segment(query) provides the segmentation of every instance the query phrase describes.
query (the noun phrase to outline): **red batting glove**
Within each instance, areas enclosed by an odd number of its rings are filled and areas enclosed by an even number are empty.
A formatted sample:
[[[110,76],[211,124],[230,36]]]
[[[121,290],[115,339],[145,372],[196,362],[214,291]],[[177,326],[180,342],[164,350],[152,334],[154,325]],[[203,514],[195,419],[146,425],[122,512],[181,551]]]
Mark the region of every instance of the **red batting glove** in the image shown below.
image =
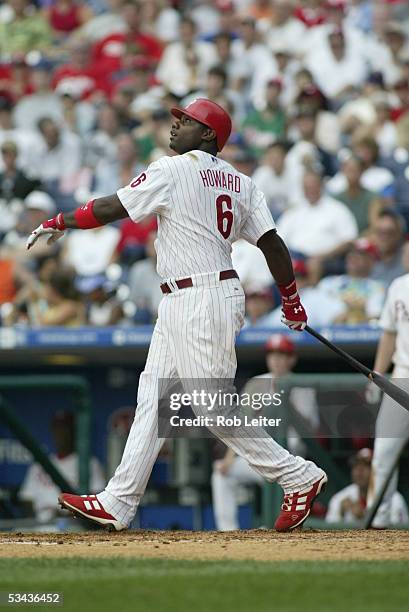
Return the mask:
[[[63,213],[59,213],[56,217],[50,219],[44,222],[32,232],[28,238],[26,245],[26,248],[29,249],[33,246],[40,236],[44,235],[48,236],[47,244],[50,245],[60,238],[64,233],[65,225]]]
[[[307,315],[303,306],[300,300],[296,285],[296,281],[295,280],[287,286],[278,286],[282,297],[282,314],[281,321],[291,329],[301,331],[304,329],[307,323]]]

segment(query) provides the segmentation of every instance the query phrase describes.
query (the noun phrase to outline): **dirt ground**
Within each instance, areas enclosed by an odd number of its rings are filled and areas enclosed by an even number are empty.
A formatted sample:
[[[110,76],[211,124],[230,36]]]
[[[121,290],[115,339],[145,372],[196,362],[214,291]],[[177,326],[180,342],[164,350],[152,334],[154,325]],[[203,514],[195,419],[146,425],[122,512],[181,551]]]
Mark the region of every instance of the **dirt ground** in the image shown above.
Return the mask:
[[[409,531],[373,531],[350,530],[346,531],[319,531],[306,529],[285,534],[264,530],[253,530],[224,533],[210,532],[188,532],[134,531],[114,533],[100,531],[58,534],[0,533],[0,557],[6,558],[29,557],[66,557],[77,556],[95,558],[118,556],[143,558],[196,559],[217,560],[232,559],[268,561],[303,560],[395,560],[409,559]]]

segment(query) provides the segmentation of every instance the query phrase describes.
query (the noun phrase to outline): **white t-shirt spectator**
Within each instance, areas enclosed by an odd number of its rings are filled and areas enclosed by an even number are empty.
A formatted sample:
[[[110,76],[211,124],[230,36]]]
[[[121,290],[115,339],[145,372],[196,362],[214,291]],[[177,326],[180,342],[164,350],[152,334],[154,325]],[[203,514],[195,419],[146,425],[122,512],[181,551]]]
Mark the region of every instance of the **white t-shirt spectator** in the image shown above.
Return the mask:
[[[307,256],[315,256],[322,255],[336,248],[345,242],[353,240],[358,236],[358,228],[354,217],[345,205],[324,194],[316,205],[312,205],[308,203],[295,209],[286,211],[277,222],[277,231],[290,249],[300,252]]]
[[[343,305],[342,299],[344,294],[365,300],[365,312],[368,320],[379,318],[382,308],[385,296],[385,290],[383,284],[375,280],[368,278],[354,278],[347,275],[337,275],[335,276],[329,276],[321,280],[317,288],[323,293],[336,299]]]
[[[337,299],[320,291],[315,287],[307,287],[298,289],[304,307],[308,316],[308,323],[313,327],[321,327],[331,325],[336,318],[343,313],[344,308],[341,302]],[[271,314],[267,316],[267,324],[272,327],[277,327],[284,326],[281,322],[282,311],[279,305]]]
[[[319,89],[328,97],[335,97],[346,88],[352,86],[359,86],[363,83],[368,71],[364,56],[356,46],[346,43],[346,50],[343,58],[339,61],[334,57],[327,38],[325,38],[306,59],[305,63],[306,67],[310,70]]]
[[[69,232],[66,238],[64,255],[65,263],[74,267],[76,274],[83,276],[88,276],[100,274],[105,272],[107,266],[110,262],[120,237],[120,231],[115,227],[108,225],[92,230],[85,231],[81,230],[73,230]]]
[[[259,291],[271,286],[274,282],[270,271],[268,267],[264,256],[259,248],[242,239],[233,243],[232,248],[232,261],[233,267],[237,272],[241,282],[246,291]]]
[[[359,488],[357,484],[351,484],[335,494],[330,500],[325,520],[329,523],[338,523],[357,524],[358,520],[354,516],[351,511],[347,511],[342,517],[341,507],[344,500],[349,499],[355,503],[360,501]],[[407,505],[403,497],[399,492],[395,492],[392,497],[391,504],[391,525],[396,525],[408,523],[409,518]]]
[[[264,194],[270,210],[274,216],[284,211],[291,206],[295,201],[290,197],[293,190],[294,180],[288,164],[285,161],[283,173],[281,175],[277,175],[271,166],[265,165],[259,166],[253,174],[252,179],[256,185]]]
[[[49,149],[43,140],[39,145],[39,149],[36,154],[36,174],[42,181],[52,181],[56,180],[69,181],[78,174],[82,166],[82,146],[81,139],[74,133],[67,131],[62,131],[60,135],[60,141],[56,147]]]
[[[392,360],[395,365],[409,367],[409,273],[395,279],[390,286],[388,290],[386,300],[379,323],[379,326],[384,330],[396,333],[396,345]]]
[[[186,51],[184,45],[178,42],[168,44],[159,63],[156,75],[159,81],[164,85],[166,89],[179,96],[185,96],[194,89],[202,87],[205,85],[207,73],[210,67],[217,63],[217,55],[214,45],[206,42],[194,42],[194,52],[197,58],[197,62],[193,71],[186,61],[185,57]]]
[[[290,17],[286,22],[278,26],[271,26],[267,31],[265,35],[265,42],[273,52],[283,49],[291,50],[292,53],[296,54],[301,50],[301,46],[306,30],[305,25],[298,19]]]
[[[362,173],[361,182],[362,187],[375,193],[380,193],[394,182],[394,176],[388,169],[377,166],[371,166]],[[326,187],[329,193],[334,194],[341,193],[347,189],[347,180],[345,176],[342,172],[339,172],[327,182]]]

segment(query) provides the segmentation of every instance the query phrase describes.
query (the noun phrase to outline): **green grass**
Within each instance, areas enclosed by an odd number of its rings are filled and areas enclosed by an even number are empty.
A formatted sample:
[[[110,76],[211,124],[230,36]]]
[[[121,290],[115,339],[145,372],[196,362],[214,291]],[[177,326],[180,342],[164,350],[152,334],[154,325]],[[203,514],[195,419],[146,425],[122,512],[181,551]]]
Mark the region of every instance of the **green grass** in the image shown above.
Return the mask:
[[[137,612],[306,612],[310,611],[341,612],[391,612],[409,609],[409,561],[369,562],[290,562],[276,563],[241,561],[176,561],[161,559],[138,559],[113,557],[102,559],[76,558],[0,559],[0,591],[61,591],[64,596],[64,608],[36,606],[37,610],[62,609],[66,612],[75,610],[79,612],[124,612],[130,610]]]

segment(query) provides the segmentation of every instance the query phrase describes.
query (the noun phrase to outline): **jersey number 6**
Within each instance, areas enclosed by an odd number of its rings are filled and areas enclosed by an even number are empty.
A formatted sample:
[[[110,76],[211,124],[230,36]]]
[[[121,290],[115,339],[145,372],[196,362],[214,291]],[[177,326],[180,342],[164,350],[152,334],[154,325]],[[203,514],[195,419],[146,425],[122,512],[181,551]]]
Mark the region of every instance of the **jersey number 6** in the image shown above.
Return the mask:
[[[234,217],[232,210],[232,200],[230,196],[225,194],[220,194],[216,199],[217,219],[217,223],[218,229],[222,236],[226,239],[229,237],[232,229]]]

